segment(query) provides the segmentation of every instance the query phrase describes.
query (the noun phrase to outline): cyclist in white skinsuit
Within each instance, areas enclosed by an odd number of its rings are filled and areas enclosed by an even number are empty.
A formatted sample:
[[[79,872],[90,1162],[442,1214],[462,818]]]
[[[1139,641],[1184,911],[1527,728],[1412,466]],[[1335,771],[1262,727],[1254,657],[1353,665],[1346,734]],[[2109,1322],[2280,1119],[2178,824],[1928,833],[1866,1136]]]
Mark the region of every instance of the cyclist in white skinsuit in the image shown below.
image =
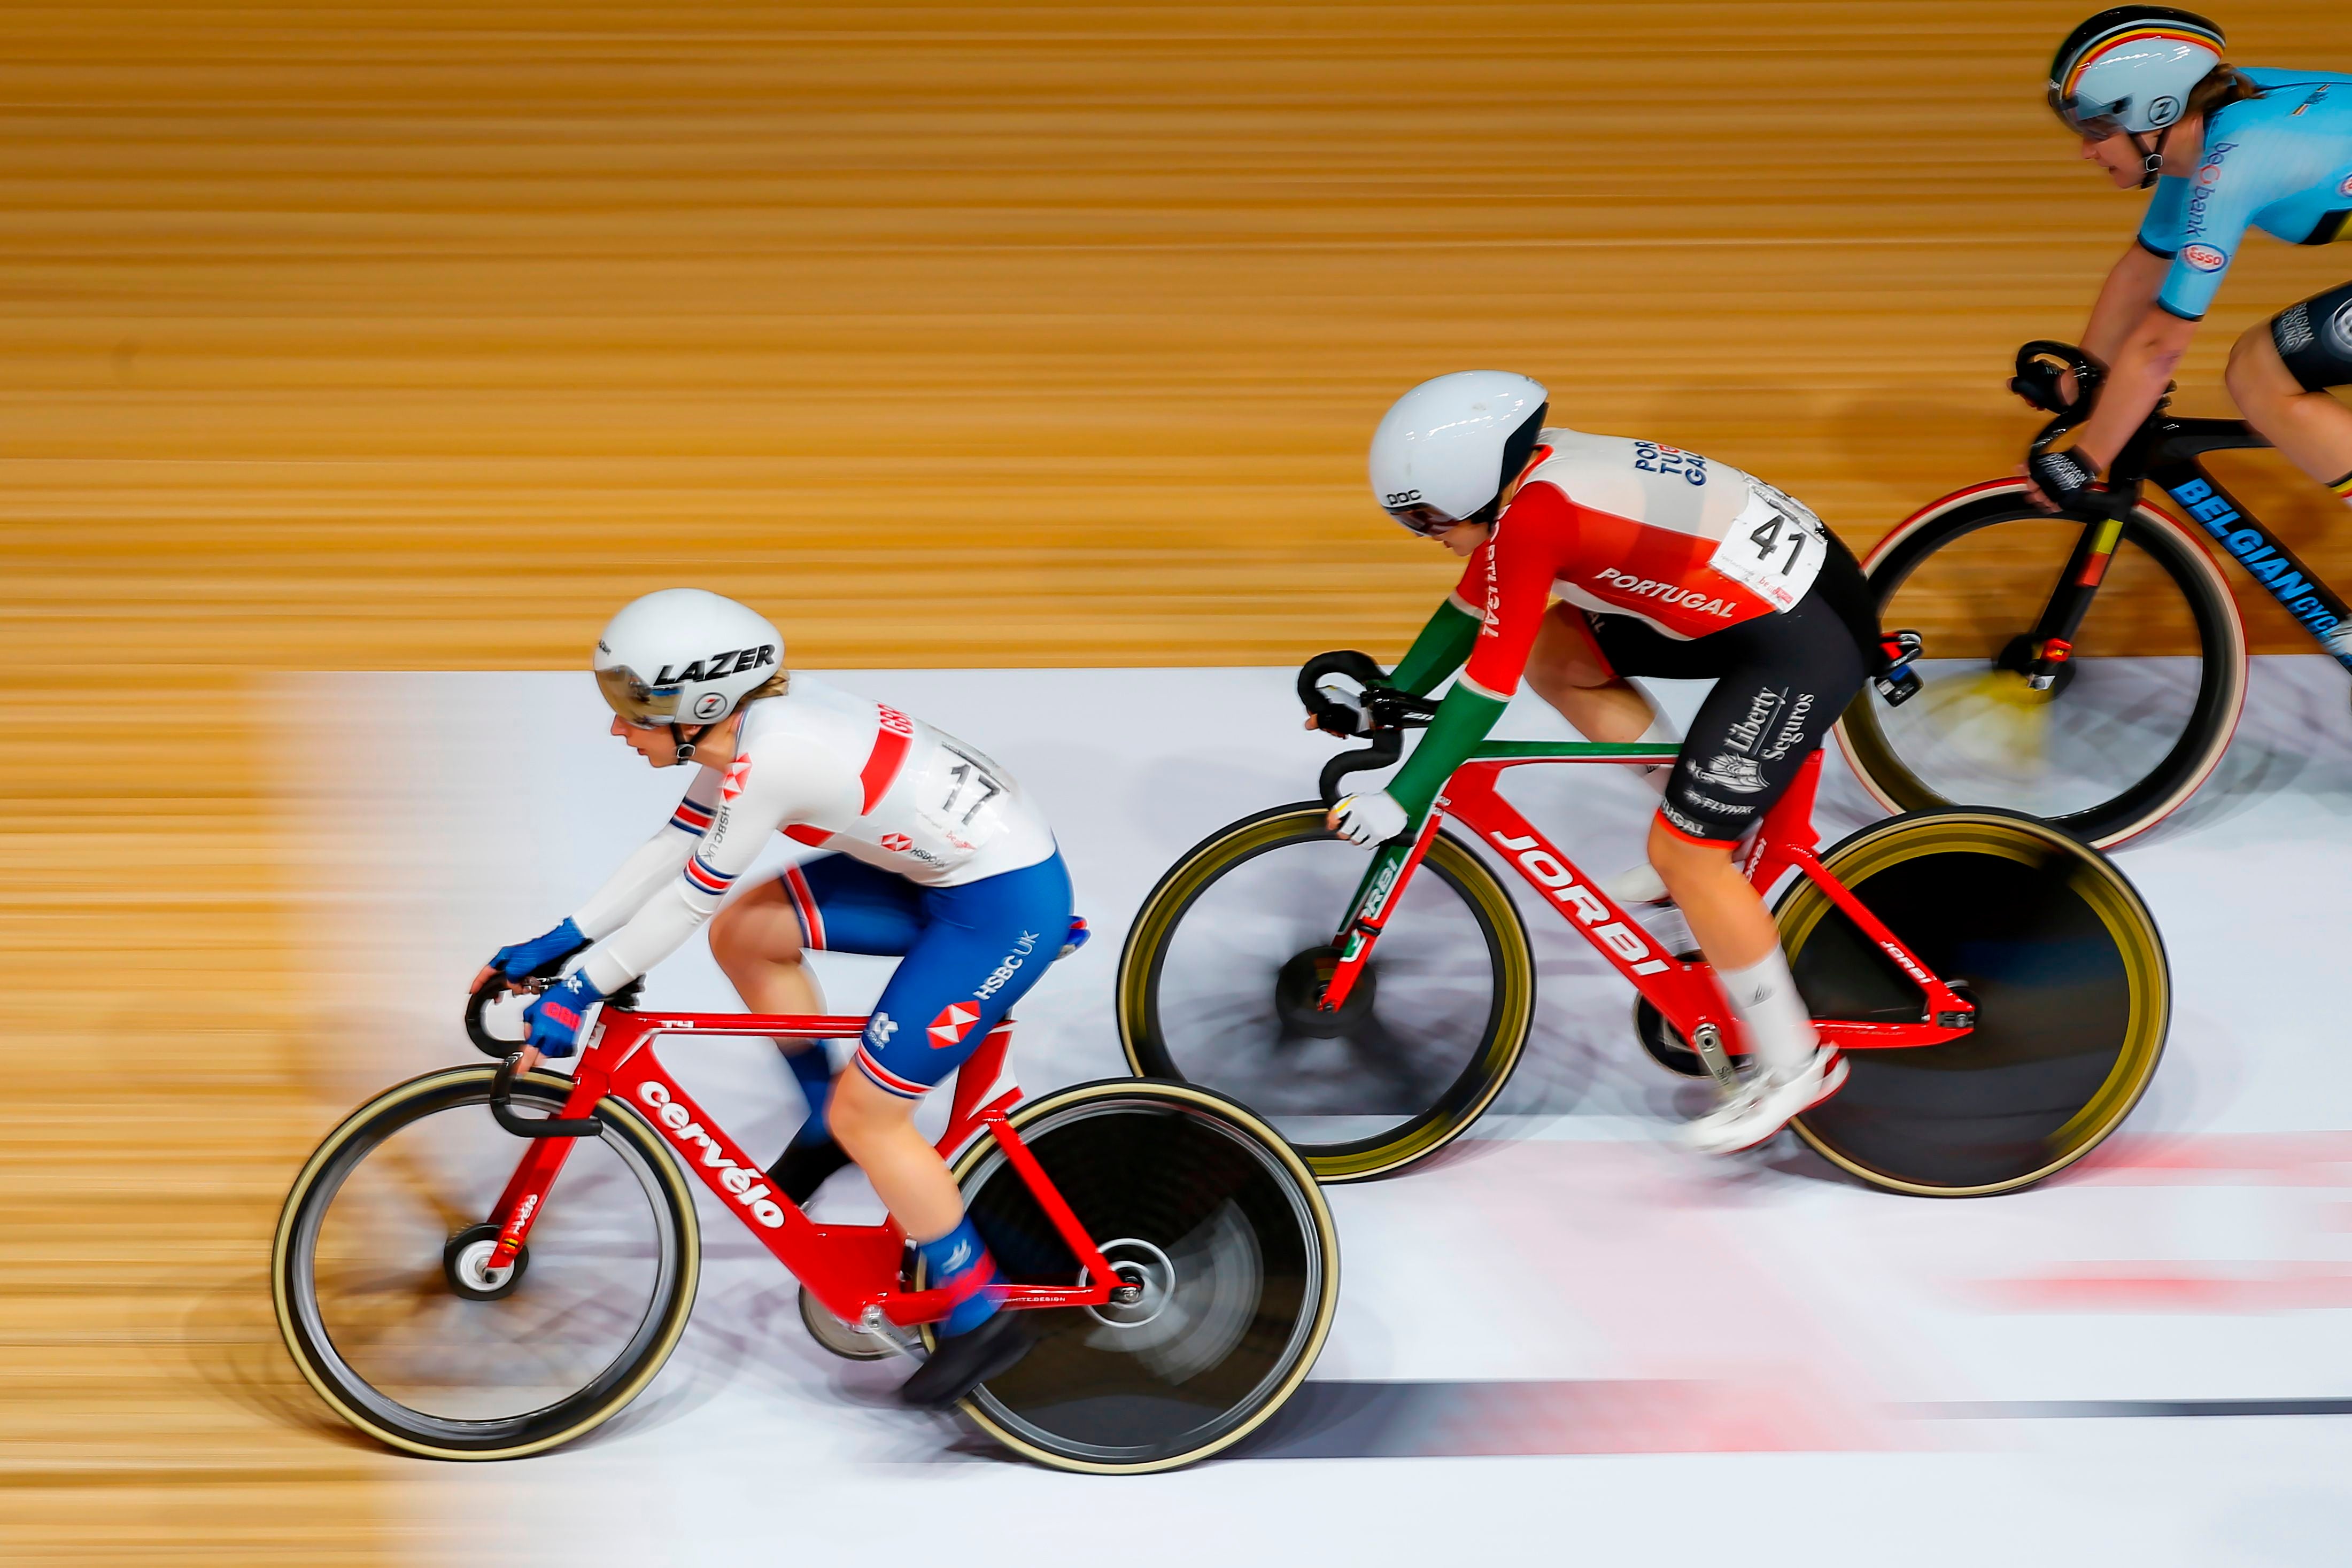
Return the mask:
[[[674,952],[708,920],[713,955],[754,1012],[810,1014],[824,1007],[801,956],[812,947],[901,956],[853,1057],[856,1071],[832,1077],[824,1051],[803,1049],[790,1058],[812,1113],[770,1176],[797,1204],[853,1156],[957,1304],[940,1326],[940,1350],[906,1385],[909,1403],[948,1405],[1012,1364],[1028,1347],[1017,1313],[998,1313],[994,1266],[939,1154],[911,1124],[914,1103],[969,1057],[1084,927],[1071,918],[1071,886],[1049,826],[1014,779],[979,752],[898,710],[782,671],[781,635],[749,608],[697,590],[667,590],[625,607],[597,645],[598,682],[616,713],[612,730],[655,766],[700,765],[667,824],[572,915],[539,939],[500,949],[482,975],[526,976],[593,944],[586,958],[529,1009],[533,1051],[568,1056],[594,1007]],[[776,833],[827,852],[722,903]]]
[[[2078,26],[2053,60],[2048,97],[2053,110],[2119,188],[2155,188],[2138,235],[2109,274],[2081,339],[2084,351],[2108,368],[2106,384],[2072,448],[2036,455],[2029,470],[2044,499],[2065,504],[2083,497],[2157,405],[2252,228],[2292,244],[2316,246],[2352,238],[2352,75],[2297,69],[2235,68],[2222,62],[2221,31],[2206,18],[2171,7],[2136,5],[2106,10]],[[2225,382],[2246,420],[2297,466],[2352,505],[2352,413],[2328,389],[2352,384],[2352,282],[2328,289],[2248,329],[2233,345]]]

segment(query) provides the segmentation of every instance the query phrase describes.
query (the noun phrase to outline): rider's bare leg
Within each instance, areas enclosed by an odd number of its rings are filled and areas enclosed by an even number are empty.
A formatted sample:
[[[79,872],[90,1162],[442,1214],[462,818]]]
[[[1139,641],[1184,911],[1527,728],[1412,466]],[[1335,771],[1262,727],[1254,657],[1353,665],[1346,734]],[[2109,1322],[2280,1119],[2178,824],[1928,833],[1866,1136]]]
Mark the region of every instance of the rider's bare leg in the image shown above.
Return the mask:
[[[1638,740],[1660,723],[1660,716],[1644,694],[1609,667],[1579,612],[1565,604],[1555,604],[1543,620],[1523,674],[1526,684],[1590,741],[1620,744]]]
[[[803,930],[782,882],[772,880],[752,888],[718,912],[709,925],[709,944],[714,958],[750,1011],[792,1015],[823,1013],[824,1006],[820,987],[803,961]],[[814,1041],[779,1041],[788,1054],[795,1053]]]
[[[842,1074],[832,1103],[831,1125],[835,1137],[866,1174],[880,1197],[909,1238],[919,1242],[936,1240],[956,1228],[964,1215],[961,1196],[940,1155],[913,1124],[914,1102],[882,1091],[858,1071]]]
[[[1755,1053],[1775,1072],[1790,1075],[1810,1061],[1818,1042],[1781,954],[1777,928],[1759,894],[1735,863],[1732,846],[1696,842],[1670,831],[1661,819],[1654,819],[1648,844],[1649,857],[1685,919],[1702,952],[1723,983]]]
[[[1554,605],[1542,621],[1523,675],[1528,685],[1587,739],[1605,743],[1679,741],[1680,736],[1640,688],[1615,674],[1600,650],[1582,614],[1565,603]],[[1652,904],[1667,892],[1653,870],[1637,865],[1604,883],[1612,896],[1625,904]],[[1670,769],[1663,766],[1643,769],[1641,775],[1651,787],[1663,792]]]
[[[709,943],[714,957],[750,1010],[761,1013],[819,1014],[825,1010],[821,988],[804,960],[803,929],[782,881],[769,881],[723,906],[709,924]],[[802,1091],[811,1112],[770,1174],[795,1202],[805,1204],[824,1180],[840,1167],[841,1157],[828,1135],[828,1108],[835,1082],[829,1055],[815,1040],[777,1040]]]
[[[1746,969],[1765,958],[1780,944],[1777,929],[1759,894],[1734,862],[1732,846],[1694,842],[1668,831],[1662,820],[1654,817],[1647,844],[1649,858],[1671,891],[1705,956],[1717,969]]]
[[[2326,391],[2306,391],[2280,358],[2268,319],[2247,329],[2232,346],[2225,378],[2227,388],[2249,423],[2302,471],[2323,485],[2338,486],[2352,476],[2352,409]]]

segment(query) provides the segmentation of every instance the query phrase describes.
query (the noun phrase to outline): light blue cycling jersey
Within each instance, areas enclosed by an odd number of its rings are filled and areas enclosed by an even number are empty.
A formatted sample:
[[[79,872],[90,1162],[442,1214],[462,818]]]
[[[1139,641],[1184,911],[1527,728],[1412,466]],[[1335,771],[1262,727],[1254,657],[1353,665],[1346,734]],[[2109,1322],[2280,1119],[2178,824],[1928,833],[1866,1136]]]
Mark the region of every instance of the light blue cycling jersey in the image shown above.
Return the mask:
[[[2160,178],[2137,237],[2144,248],[2172,262],[2157,300],[2165,310],[2184,319],[2200,320],[2209,308],[2250,226],[2291,244],[2324,245],[2352,235],[2352,76],[2252,68],[2242,73],[2266,91],[2263,97],[2228,104],[2209,116],[2202,162],[2193,178]]]

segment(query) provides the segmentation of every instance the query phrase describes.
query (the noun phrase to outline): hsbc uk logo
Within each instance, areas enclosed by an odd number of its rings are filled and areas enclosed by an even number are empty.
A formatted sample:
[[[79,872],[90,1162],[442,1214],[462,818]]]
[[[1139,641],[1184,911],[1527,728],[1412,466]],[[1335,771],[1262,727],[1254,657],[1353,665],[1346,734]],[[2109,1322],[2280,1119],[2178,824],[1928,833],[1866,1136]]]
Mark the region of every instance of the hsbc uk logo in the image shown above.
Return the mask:
[[[984,1000],[992,997],[1006,985],[1022,967],[1024,959],[1033,952],[1039,938],[1036,933],[1024,931],[1005,958],[976,989],[975,998]]]
[[[899,1026],[887,1012],[878,1010],[871,1017],[864,1035],[868,1045],[877,1051],[886,1048]]]
[[[926,1030],[929,1048],[936,1050],[951,1049],[961,1044],[975,1026],[981,1010],[977,1001],[952,1002],[937,1015]]]

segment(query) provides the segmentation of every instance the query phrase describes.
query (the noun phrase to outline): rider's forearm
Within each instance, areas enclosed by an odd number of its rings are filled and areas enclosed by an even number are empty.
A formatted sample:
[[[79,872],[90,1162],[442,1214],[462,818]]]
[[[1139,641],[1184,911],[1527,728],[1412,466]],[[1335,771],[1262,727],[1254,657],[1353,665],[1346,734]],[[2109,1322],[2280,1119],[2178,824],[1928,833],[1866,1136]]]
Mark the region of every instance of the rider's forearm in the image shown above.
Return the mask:
[[[1432,616],[1391,675],[1391,685],[1415,695],[1424,695],[1462,666],[1475,644],[1482,623],[1477,613],[1451,595]]]
[[[677,949],[705,923],[717,906],[718,899],[693,893],[674,872],[667,888],[656,890],[620,929],[596,946],[580,970],[593,986],[607,996],[644,974]]]
[[[1404,766],[1388,786],[1388,793],[1404,808],[1413,823],[1421,821],[1449,778],[1487,736],[1507,704],[1458,682],[1441,702],[1435,718]]]
[[[583,935],[594,942],[621,928],[665,883],[676,881],[701,835],[678,827],[674,821],[633,852],[615,873],[572,917]]]
[[[2079,347],[2101,364],[2113,366],[2134,329],[2146,320],[2154,306],[2170,264],[2135,240],[2111,269],[2094,305]]]
[[[2074,449],[2097,467],[2105,469],[2157,406],[2193,338],[2196,324],[2158,309],[2148,311],[2138,328],[2126,336],[2112,360],[2094,413],[2083,427]]]

